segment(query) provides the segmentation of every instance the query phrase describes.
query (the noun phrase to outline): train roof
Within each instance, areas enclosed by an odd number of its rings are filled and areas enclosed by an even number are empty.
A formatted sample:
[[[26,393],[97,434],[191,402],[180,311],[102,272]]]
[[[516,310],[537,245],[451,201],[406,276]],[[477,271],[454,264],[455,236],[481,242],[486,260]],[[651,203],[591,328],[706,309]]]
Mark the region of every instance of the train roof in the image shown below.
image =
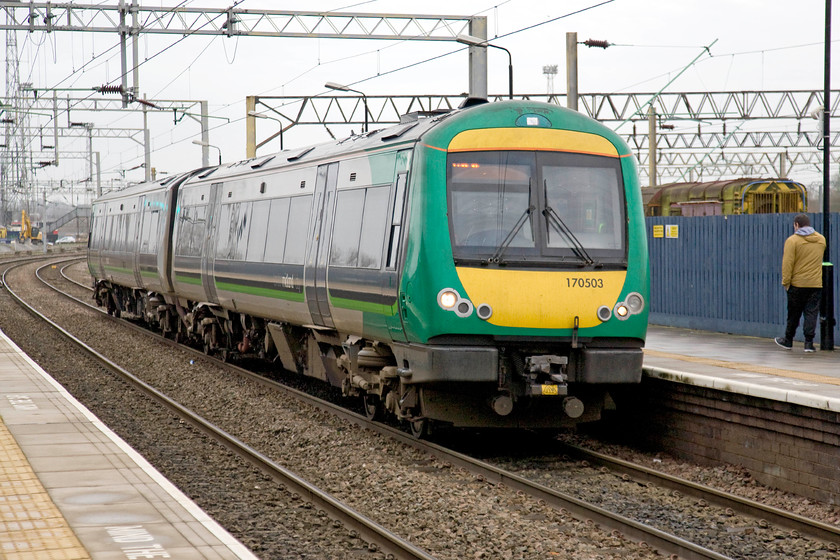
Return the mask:
[[[565,119],[571,119],[577,127],[585,121],[589,123],[586,128],[596,127],[599,133],[610,137],[612,141],[623,146],[622,151],[630,152],[621,139],[606,127],[576,112],[557,106],[528,100],[508,101],[489,103],[484,100],[468,98],[456,109],[413,113],[402,117],[400,123],[389,127],[353,135],[340,140],[302,147],[293,148],[240,161],[202,168],[164,178],[155,182],[137,184],[103,195],[96,202],[114,200],[160,189],[167,189],[176,184],[203,181],[214,182],[260,171],[292,167],[298,164],[309,164],[342,156],[373,152],[389,146],[413,144],[443,121],[465,114],[474,114],[478,117],[511,107],[511,104],[561,112]],[[473,112],[472,108],[480,109]]]

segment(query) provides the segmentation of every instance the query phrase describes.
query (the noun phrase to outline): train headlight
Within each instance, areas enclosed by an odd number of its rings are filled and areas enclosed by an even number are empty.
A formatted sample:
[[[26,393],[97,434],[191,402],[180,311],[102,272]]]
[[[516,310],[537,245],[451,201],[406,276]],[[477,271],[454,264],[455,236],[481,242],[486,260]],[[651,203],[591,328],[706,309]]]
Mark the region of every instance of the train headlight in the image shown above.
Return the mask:
[[[641,312],[644,308],[644,298],[638,293],[634,292],[629,294],[625,300],[625,302],[631,314],[637,314]]]
[[[445,288],[439,292],[437,299],[440,306],[445,309],[449,310],[453,309],[458,302],[460,298],[457,292],[450,288]]]
[[[624,320],[628,318],[630,314],[630,310],[623,301],[615,306],[614,313],[616,317],[620,320]]]

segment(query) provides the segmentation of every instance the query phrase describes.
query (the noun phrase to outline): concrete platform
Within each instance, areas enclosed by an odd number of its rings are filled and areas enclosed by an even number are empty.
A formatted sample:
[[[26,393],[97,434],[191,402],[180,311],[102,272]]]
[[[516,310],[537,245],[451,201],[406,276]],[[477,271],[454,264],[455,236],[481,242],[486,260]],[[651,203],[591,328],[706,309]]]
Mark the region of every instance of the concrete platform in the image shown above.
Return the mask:
[[[805,353],[802,344],[794,342],[794,349],[785,350],[769,339],[668,327],[650,326],[646,343],[644,365],[645,375],[663,378],[726,391],[798,404],[810,407],[840,412],[840,350]]]
[[[122,560],[139,558],[218,559],[256,559],[253,554],[213,520],[145,460],[77,401],[0,331],[0,558],[11,560],[68,559]]]

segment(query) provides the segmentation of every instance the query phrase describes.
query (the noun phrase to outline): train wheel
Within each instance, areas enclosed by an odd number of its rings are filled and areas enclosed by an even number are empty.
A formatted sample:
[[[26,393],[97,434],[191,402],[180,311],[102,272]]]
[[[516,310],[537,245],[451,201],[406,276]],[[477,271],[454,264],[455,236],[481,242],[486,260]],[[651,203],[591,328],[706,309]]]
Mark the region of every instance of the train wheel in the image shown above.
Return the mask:
[[[382,413],[382,408],[380,399],[377,395],[365,394],[363,397],[363,401],[366,417],[372,421],[377,421],[381,419]]]
[[[427,437],[429,433],[429,420],[425,418],[416,419],[409,422],[409,426],[411,435],[417,439],[423,439]]]

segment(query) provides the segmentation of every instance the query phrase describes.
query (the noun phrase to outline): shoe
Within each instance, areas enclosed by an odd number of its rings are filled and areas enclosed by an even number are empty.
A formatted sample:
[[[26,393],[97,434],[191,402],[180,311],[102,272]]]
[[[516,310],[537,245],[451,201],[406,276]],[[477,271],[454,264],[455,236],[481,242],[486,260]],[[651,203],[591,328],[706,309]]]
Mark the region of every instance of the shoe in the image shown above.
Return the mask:
[[[776,337],[775,339],[774,337],[774,342],[779,346],[787,350],[791,350],[792,348],[792,342],[782,337]]]
[[[808,353],[812,353],[816,351],[814,347],[813,342],[805,342],[804,347],[804,352]]]

